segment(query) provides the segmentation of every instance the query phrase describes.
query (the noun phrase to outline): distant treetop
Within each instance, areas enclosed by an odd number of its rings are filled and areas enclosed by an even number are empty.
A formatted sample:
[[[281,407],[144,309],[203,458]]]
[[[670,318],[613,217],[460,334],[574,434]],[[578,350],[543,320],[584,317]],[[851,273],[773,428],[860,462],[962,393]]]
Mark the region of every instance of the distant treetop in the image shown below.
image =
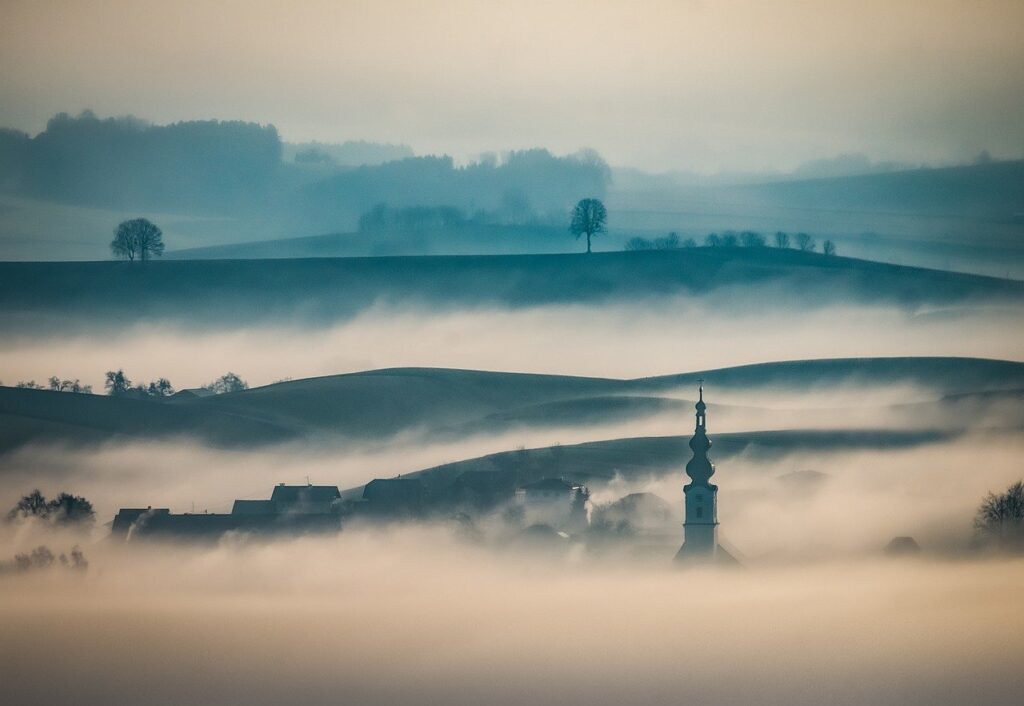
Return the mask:
[[[587,198],[579,201],[573,209],[571,216],[570,231],[577,239],[582,235],[587,235],[587,253],[591,253],[591,239],[593,235],[606,232],[607,212],[605,206],[598,198]]]
[[[162,256],[165,247],[163,242],[161,229],[144,217],[124,221],[118,225],[114,232],[114,238],[110,244],[111,250],[115,257],[132,261],[137,259],[144,262],[154,256]]]

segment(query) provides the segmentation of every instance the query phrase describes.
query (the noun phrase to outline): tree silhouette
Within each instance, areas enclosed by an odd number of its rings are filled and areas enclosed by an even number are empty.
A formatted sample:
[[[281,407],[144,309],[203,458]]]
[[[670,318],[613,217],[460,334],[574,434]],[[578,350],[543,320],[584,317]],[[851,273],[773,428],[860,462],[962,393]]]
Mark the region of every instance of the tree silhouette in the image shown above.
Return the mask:
[[[47,504],[49,518],[55,525],[64,526],[91,526],[95,520],[95,513],[91,503],[83,497],[63,492]]]
[[[814,251],[816,247],[816,243],[813,237],[806,233],[800,233],[796,234],[796,243],[800,251],[810,252]]]
[[[105,388],[111,396],[121,395],[127,393],[132,384],[130,380],[120,368],[118,371],[107,371],[106,374]]]
[[[587,235],[587,253],[591,253],[591,240],[592,236],[606,231],[607,212],[603,203],[599,199],[587,198],[579,201],[573,209],[569,231],[578,239],[582,235]]]
[[[50,391],[67,392],[91,394],[92,390],[91,385],[82,385],[78,379],[72,380],[68,379],[62,380],[56,376],[51,376],[48,382]]]
[[[30,517],[44,517],[48,514],[46,497],[37,489],[19,499],[13,509],[8,512],[7,519],[12,521],[23,519]]]
[[[740,234],[741,243],[745,247],[766,247],[766,239],[762,234],[750,231],[746,231]]]
[[[27,495],[23,496],[7,514],[8,521],[16,522],[32,518],[47,521],[58,526],[91,527],[95,520],[95,513],[91,503],[83,497],[61,492],[55,499],[48,501],[37,488]]]
[[[216,380],[204,386],[204,389],[208,390],[216,394],[220,394],[243,391],[249,387],[248,383],[239,376],[232,372],[228,372]]]
[[[782,249],[786,249],[790,247],[790,239],[789,234],[781,231],[775,233],[775,241],[776,247]]]
[[[665,237],[656,239],[654,242],[654,248],[660,250],[670,250],[677,249],[681,246],[681,241],[677,233],[671,232]]]
[[[823,241],[823,253],[827,256],[834,256],[836,253],[836,248],[834,243],[830,240]]]
[[[160,228],[144,217],[121,222],[115,230],[115,234],[110,246],[114,256],[131,261],[138,259],[143,262],[154,256],[160,257],[165,249]]]
[[[165,378],[159,378],[157,381],[153,381],[146,385],[139,384],[135,389],[142,393],[152,397],[165,397],[173,395],[175,391],[169,380]]]
[[[978,508],[974,523],[976,529],[983,538],[993,541],[1003,549],[1024,549],[1024,482],[1018,481],[1012,485],[1003,493],[997,494],[989,493]]]

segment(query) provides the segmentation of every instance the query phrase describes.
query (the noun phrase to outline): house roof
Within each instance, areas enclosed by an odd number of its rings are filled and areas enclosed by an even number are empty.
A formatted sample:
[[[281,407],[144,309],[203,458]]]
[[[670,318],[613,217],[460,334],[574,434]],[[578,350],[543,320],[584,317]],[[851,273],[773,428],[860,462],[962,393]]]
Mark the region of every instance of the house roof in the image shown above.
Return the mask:
[[[235,500],[233,505],[232,514],[271,514],[277,512],[276,502],[269,500],[243,500]]]
[[[419,496],[423,489],[423,482],[418,478],[390,478],[388,479],[375,479],[366,484],[363,491],[363,498],[370,499],[384,495],[391,497],[398,495]]]
[[[306,485],[288,486],[282,484],[274,487],[270,501],[283,505],[319,503],[329,503],[336,499],[340,498],[340,492],[337,486],[324,486]]]

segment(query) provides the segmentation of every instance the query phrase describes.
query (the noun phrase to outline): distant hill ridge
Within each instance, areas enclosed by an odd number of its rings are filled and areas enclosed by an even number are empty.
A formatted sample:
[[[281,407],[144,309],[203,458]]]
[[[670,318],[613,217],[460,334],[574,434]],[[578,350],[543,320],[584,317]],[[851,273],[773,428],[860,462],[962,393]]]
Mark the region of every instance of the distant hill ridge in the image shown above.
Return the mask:
[[[767,363],[630,380],[430,368],[405,368],[369,371],[283,382],[235,393],[161,401],[0,387],[0,452],[28,443],[97,443],[120,437],[141,439],[187,437],[215,446],[246,446],[312,439],[384,441],[400,433],[415,432],[453,438],[482,431],[496,432],[514,425],[546,428],[599,421],[616,424],[680,406],[677,397],[659,397],[671,393],[691,397],[699,377],[711,386],[736,390],[777,388],[795,391],[846,384],[911,385],[932,391],[936,404],[952,395],[1005,392],[994,400],[1015,402],[1015,392],[1024,389],[1024,363],[989,359],[907,358],[829,359]],[[964,400],[955,397],[945,403],[958,404]]]
[[[945,305],[1000,298],[1020,302],[1024,295],[1024,282],[771,248],[694,248],[675,251],[554,255],[321,258],[285,260],[227,260],[127,262],[0,262],[0,323],[29,326],[48,315],[60,316],[62,326],[116,324],[161,318],[186,321],[191,326],[245,324],[278,319],[313,322],[346,318],[379,303],[418,307],[524,307],[567,304],[633,303],[676,296],[712,296],[725,288],[737,296],[723,298],[719,306],[743,307],[747,301],[788,310],[833,304],[888,303],[900,306]],[[756,288],[765,284],[771,287],[772,298],[764,299]]]

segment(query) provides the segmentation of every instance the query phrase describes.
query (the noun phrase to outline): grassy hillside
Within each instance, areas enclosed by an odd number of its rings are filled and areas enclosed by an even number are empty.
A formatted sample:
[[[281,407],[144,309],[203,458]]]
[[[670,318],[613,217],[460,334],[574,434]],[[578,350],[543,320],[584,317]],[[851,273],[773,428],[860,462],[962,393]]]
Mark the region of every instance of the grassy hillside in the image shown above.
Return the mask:
[[[689,436],[627,438],[505,452],[449,463],[403,475],[420,478],[430,492],[439,495],[463,473],[470,471],[496,471],[513,477],[517,485],[551,477],[561,477],[597,487],[617,477],[635,481],[671,472],[679,474],[692,453],[688,447]],[[857,450],[899,449],[941,442],[954,437],[956,433],[943,431],[863,430],[788,430],[714,434],[712,456],[717,463],[741,454],[763,459],[781,456],[791,453],[812,451],[823,453]],[[360,497],[362,490],[361,486],[343,492],[344,497]]]
[[[93,443],[113,438],[155,438],[188,435],[203,443],[227,446],[246,446],[302,439],[385,440],[401,433],[420,432],[427,438],[501,432],[514,427],[555,428],[593,424],[635,422],[661,412],[678,412],[681,419],[690,417],[690,402],[698,377],[714,388],[753,391],[773,386],[790,390],[831,389],[844,384],[913,385],[932,392],[932,406],[906,409],[907,418],[930,418],[940,425],[942,408],[978,412],[994,404],[1020,409],[1020,390],[1024,389],[1024,363],[958,358],[883,358],[781,362],[633,380],[622,380],[439,369],[393,369],[284,382],[236,393],[207,397],[183,397],[165,401],[74,394],[0,387],[0,450],[9,450],[30,441]],[[1005,424],[1018,424],[1019,415],[1010,415]]]
[[[145,263],[108,262],[0,263],[0,319],[8,328],[56,315],[65,329],[96,323],[123,323],[156,318],[187,320],[190,325],[230,326],[274,319],[320,321],[349,316],[379,301],[407,306],[514,307],[549,304],[627,302],[681,295],[716,296],[724,290],[751,285],[771,285],[771,297],[750,291],[735,293],[723,302],[786,310],[838,303],[886,302],[909,306],[969,301],[989,297],[1007,297],[1018,303],[1024,293],[1023,282],[896,266],[867,261],[766,248],[696,248],[677,251],[564,255],[351,258],[345,259],[161,261]]]
[[[809,232],[819,240],[833,239],[842,255],[1020,278],[1024,272],[1024,161],[1018,160],[946,168],[909,170],[872,174],[737,185],[674,185],[670,183],[639,185],[612,191],[607,202],[617,229],[643,229],[662,233],[674,231],[700,239],[709,232],[727,229],[760,231],[770,237],[775,231]]]
[[[0,387],[0,452],[29,443],[53,443],[94,444],[116,439],[153,439],[186,436],[214,445],[239,445],[245,443],[271,443],[296,438],[305,430],[290,429],[256,418],[224,412],[214,407],[139,399]]]
[[[576,249],[572,235],[563,227],[478,224],[469,223],[444,229],[423,229],[387,232],[349,232],[300,237],[293,237],[181,249],[166,253],[166,259],[239,259],[384,256],[401,255],[430,255],[470,253],[484,255],[534,253],[562,253]]]
[[[743,187],[751,193],[780,205],[805,208],[902,213],[980,218],[998,222],[1024,219],[1024,159],[944,168],[927,168],[853,176],[787,181]]]

